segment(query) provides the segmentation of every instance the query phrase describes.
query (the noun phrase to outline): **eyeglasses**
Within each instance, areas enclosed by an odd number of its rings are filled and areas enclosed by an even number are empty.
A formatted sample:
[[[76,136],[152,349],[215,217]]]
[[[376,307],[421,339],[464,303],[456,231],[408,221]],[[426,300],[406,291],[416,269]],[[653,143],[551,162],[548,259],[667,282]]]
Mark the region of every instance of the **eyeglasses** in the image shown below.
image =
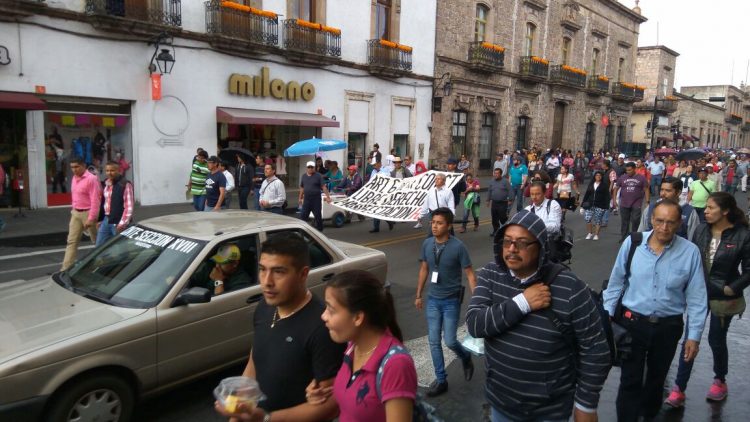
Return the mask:
[[[509,249],[512,244],[515,248],[521,251],[526,250],[529,246],[540,243],[536,240],[532,241],[521,239],[515,240],[507,238],[503,238],[502,245],[504,249]]]
[[[665,227],[669,228],[672,227],[676,227],[679,223],[678,221],[674,221],[658,219],[654,219],[653,224],[654,227]]]

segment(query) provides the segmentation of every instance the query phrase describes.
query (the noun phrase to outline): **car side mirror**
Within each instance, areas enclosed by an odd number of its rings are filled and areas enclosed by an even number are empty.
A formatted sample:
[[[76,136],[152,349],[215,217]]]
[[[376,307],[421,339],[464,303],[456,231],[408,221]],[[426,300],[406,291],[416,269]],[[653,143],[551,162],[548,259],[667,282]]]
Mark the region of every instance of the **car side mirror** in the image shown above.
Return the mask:
[[[209,290],[205,288],[199,287],[193,287],[180,293],[175,300],[174,306],[181,306],[189,304],[206,303],[210,302],[211,298],[211,294]]]

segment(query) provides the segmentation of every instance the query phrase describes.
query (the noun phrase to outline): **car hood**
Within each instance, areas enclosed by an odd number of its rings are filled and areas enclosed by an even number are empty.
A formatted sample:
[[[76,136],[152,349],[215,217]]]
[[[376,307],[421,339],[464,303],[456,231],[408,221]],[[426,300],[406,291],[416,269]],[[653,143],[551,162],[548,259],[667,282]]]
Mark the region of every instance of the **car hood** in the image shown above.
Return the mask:
[[[0,284],[0,364],[35,350],[117,323],[144,313],[146,309],[135,309],[118,307],[105,304],[80,296],[60,286],[49,277],[31,281],[21,280]]]
[[[340,249],[345,254],[350,257],[355,257],[363,255],[374,254],[382,254],[382,252],[374,249],[359,245],[342,241],[330,239],[332,243]]]

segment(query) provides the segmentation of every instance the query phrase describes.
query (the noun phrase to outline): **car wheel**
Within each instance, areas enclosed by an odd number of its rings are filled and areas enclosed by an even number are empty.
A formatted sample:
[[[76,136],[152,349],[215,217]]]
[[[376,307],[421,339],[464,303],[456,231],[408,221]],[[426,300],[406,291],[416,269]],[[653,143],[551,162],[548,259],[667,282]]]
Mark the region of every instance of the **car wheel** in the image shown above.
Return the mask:
[[[130,420],[134,405],[134,396],[131,386],[121,378],[110,374],[93,374],[64,387],[64,388],[54,400],[45,420],[70,422],[91,420],[117,422],[126,422]]]
[[[346,221],[346,216],[341,212],[337,212],[332,216],[332,220],[334,227],[338,228],[343,227]]]

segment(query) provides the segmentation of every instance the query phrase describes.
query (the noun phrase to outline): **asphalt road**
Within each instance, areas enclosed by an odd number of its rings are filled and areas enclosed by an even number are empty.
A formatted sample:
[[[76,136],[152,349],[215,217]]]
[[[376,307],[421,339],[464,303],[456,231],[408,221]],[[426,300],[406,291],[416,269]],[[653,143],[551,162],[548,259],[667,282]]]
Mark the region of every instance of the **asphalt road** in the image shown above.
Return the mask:
[[[415,360],[427,364],[426,370],[420,371],[420,384],[428,383],[431,371],[429,352],[425,345],[426,323],[423,315],[414,308],[413,301],[417,275],[419,250],[424,236],[424,229],[413,229],[411,224],[398,224],[392,232],[383,224],[380,233],[370,234],[371,221],[360,222],[356,221],[339,229],[326,227],[324,233],[333,238],[374,247],[387,253],[389,269],[388,279],[392,284],[399,320]],[[730,397],[724,405],[710,406],[702,398],[711,381],[711,363],[710,352],[705,337],[688,392],[687,408],[683,411],[665,413],[662,420],[677,421],[703,421],[707,420],[746,421],[747,404],[750,400],[750,380],[732,376],[733,372],[747,373],[750,366],[739,356],[750,344],[750,324],[743,319],[735,322],[730,330]],[[141,403],[138,407],[135,420],[152,421],[203,421],[222,420],[212,409],[212,390],[222,378],[240,373],[242,368],[238,367],[198,381]],[[586,241],[583,219],[578,213],[568,213],[567,225],[574,230],[576,241],[571,269],[597,291],[608,276],[619,246],[619,218],[613,217],[608,228],[603,228],[600,241]],[[470,382],[463,381],[460,365],[455,363],[448,366],[450,390],[446,395],[428,401],[438,408],[438,414],[447,421],[482,421],[484,397],[483,358],[474,358],[477,369],[474,379]],[[45,275],[57,270],[62,260],[63,247],[45,247],[43,248],[0,248],[0,283],[21,278],[28,279]],[[478,232],[469,231],[457,236],[468,246],[475,269],[493,260],[488,208],[482,207],[483,219]],[[599,416],[601,421],[614,421],[614,401],[620,372],[615,368],[611,372],[601,399]]]

